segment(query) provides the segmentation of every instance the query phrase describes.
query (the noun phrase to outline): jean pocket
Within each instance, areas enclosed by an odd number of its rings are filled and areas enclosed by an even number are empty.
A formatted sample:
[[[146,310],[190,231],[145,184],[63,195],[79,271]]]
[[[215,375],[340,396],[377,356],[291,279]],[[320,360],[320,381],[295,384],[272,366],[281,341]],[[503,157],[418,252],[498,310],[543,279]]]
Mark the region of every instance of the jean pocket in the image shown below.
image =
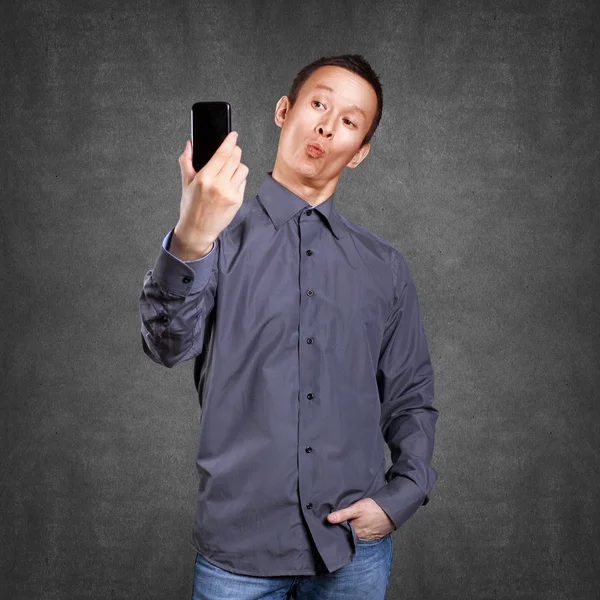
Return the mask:
[[[357,538],[357,543],[363,545],[361,544],[366,544],[370,545],[379,543],[383,541],[389,534],[387,534],[377,539],[365,539],[358,537]]]

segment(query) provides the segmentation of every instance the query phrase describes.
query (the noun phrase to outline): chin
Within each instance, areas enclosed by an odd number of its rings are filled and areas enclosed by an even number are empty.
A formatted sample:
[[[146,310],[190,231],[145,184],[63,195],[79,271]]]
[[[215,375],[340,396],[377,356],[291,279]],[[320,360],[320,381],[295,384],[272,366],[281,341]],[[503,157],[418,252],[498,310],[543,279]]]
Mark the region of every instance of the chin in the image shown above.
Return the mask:
[[[308,176],[313,176],[317,171],[317,165],[313,164],[306,160],[302,161],[298,161],[290,167],[296,172]]]
[[[315,170],[315,165],[311,164],[311,161],[309,157],[304,155],[304,149],[302,149],[302,153],[293,155],[290,160],[286,160],[285,163],[289,169],[295,172],[306,173],[313,173]]]

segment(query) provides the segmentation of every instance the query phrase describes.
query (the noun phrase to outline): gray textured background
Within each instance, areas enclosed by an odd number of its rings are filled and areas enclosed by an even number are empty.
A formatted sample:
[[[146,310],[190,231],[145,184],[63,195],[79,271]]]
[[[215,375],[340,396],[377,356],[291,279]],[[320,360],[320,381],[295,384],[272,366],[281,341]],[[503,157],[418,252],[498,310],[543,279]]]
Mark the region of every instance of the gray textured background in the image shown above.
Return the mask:
[[[1,96],[1,380],[0,597],[13,599],[190,598],[194,556],[189,541],[196,495],[195,449],[199,412],[190,361],[171,371],[152,363],[141,351],[138,300],[144,273],[153,266],[163,237],[178,220],[181,183],[177,159],[189,134],[189,110],[194,100],[228,100],[249,174],[246,193],[255,193],[275,159],[279,130],[273,121],[275,106],[301,67],[322,55],[361,52],[382,77],[384,113],[367,160],[342,175],[335,198],[338,211],[394,244],[408,259],[417,287],[436,374],[436,405],[440,411],[433,464],[439,475],[430,502],[397,532],[388,599],[593,599],[600,594],[599,371],[599,15],[592,1],[518,2],[321,2],[29,2],[3,3],[0,24]]]

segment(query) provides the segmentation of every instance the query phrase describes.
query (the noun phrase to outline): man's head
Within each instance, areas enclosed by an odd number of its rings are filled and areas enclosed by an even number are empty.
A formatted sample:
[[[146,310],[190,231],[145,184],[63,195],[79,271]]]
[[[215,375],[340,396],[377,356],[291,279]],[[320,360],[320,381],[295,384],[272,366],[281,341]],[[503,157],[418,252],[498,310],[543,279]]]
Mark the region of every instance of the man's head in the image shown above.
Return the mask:
[[[295,77],[288,96],[283,96],[276,105],[275,122],[281,129],[278,151],[273,176],[277,173],[280,180],[296,180],[299,184],[308,185],[310,181],[317,188],[334,188],[341,171],[346,167],[355,168],[366,156],[370,149],[370,140],[381,119],[383,99],[381,85],[378,77],[364,58],[359,55],[345,55],[330,57],[323,57],[304,67]],[[306,147],[310,144],[319,144],[323,151],[321,157],[311,153]]]

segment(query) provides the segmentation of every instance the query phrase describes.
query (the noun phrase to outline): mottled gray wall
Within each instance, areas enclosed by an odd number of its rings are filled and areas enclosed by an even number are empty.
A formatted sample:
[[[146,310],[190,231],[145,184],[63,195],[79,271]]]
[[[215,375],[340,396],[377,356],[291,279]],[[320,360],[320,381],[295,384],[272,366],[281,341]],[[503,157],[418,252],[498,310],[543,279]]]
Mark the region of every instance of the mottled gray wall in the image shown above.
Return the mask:
[[[52,2],[2,3],[1,27],[1,380],[0,597],[13,599],[190,598],[194,556],[189,540],[196,499],[195,450],[199,410],[189,361],[171,371],[152,363],[142,352],[138,308],[143,275],[154,263],[163,237],[178,220],[181,183],[177,159],[189,134],[189,110],[194,100],[228,100],[249,174],[246,193],[254,193],[273,164],[280,131],[273,122],[274,107],[301,66],[323,55],[361,52],[381,76],[386,107],[369,156],[356,170],[343,173],[335,197],[338,211],[394,244],[408,259],[417,287],[436,374],[436,403],[440,412],[433,465],[440,474],[429,503],[394,535],[395,550],[388,599],[593,599],[599,591],[599,285],[599,15],[592,1],[519,2],[286,2]]]

